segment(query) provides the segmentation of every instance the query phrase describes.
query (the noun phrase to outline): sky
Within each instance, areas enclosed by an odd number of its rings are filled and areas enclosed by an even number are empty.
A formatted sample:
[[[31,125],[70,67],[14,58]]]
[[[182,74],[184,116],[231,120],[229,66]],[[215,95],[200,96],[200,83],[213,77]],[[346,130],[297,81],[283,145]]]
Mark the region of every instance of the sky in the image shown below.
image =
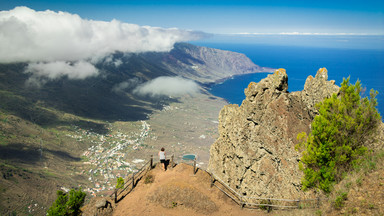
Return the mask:
[[[64,77],[76,80],[99,76],[102,72],[95,66],[99,63],[108,64],[117,68],[123,63],[112,54],[117,52],[132,53],[170,51],[177,42],[209,43],[248,43],[282,45],[333,47],[343,48],[384,49],[384,0],[350,0],[346,1],[328,0],[317,1],[301,0],[219,0],[104,0],[67,0],[63,1],[43,0],[0,0],[0,63],[28,62],[24,72],[30,74],[28,85],[40,86],[50,81]],[[168,87],[177,83],[190,86],[190,94],[196,90],[196,84],[170,77],[166,77],[151,83],[138,83],[134,80],[123,81],[114,88],[119,90],[141,85],[142,89],[138,87],[136,93],[154,95],[150,93],[160,91],[169,94]],[[153,89],[159,83],[168,83],[165,89]]]
[[[216,34],[242,34],[246,33],[269,34],[321,34],[384,35],[384,0],[367,0],[363,1],[353,0],[344,1],[332,0],[313,1],[303,0],[237,0],[233,1],[223,0],[218,1],[212,0],[168,0],[164,1],[158,0],[112,0],[108,1],[94,0],[71,0],[63,1],[41,0],[2,0],[0,4],[0,10],[10,10],[17,6],[25,6],[38,11],[44,10],[63,11],[78,15],[85,19],[108,21],[115,19],[124,22],[136,24],[141,26],[146,25],[155,27],[172,28],[201,31]]]

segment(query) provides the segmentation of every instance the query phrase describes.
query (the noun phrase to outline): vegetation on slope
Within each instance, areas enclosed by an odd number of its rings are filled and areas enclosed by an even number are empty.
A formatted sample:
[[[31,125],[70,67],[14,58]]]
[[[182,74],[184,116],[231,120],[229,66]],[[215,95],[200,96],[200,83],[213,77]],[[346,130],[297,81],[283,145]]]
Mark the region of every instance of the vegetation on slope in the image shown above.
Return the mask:
[[[50,208],[47,213],[47,215],[51,216],[62,215],[69,216],[73,216],[80,215],[80,208],[83,204],[85,199],[86,193],[82,192],[81,187],[78,191],[73,189],[68,192],[70,193],[65,193],[61,190],[57,191],[57,198]]]
[[[369,100],[367,97],[361,98],[360,94],[362,90],[360,82],[358,80],[355,85],[350,84],[349,78],[343,80],[340,90],[339,95],[334,94],[329,98],[318,104],[319,114],[314,120],[311,125],[311,132],[308,136],[304,133],[299,134],[297,138],[301,141],[296,148],[303,149],[301,161],[299,165],[304,174],[304,178],[302,179],[303,189],[314,188],[318,188],[325,192],[329,193],[332,189],[332,185],[342,179],[344,173],[350,170],[351,166],[361,163],[361,158],[367,151],[368,143],[372,141],[373,135],[376,131],[381,121],[381,117],[376,108],[377,104],[375,97],[379,92],[371,90]]]

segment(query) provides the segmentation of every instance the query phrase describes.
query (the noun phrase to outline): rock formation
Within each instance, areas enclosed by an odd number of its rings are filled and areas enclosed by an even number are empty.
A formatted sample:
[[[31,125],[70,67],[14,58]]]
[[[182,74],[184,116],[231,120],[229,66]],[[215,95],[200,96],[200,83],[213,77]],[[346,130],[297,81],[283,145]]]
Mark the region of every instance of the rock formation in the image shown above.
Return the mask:
[[[310,124],[316,115],[315,104],[337,92],[340,88],[332,81],[328,81],[327,70],[321,67],[315,77],[309,76],[306,81],[304,91],[288,93],[288,77],[284,69],[279,69],[258,83],[251,82],[245,92],[246,97],[241,106],[235,105],[224,106],[219,115],[219,137],[211,147],[208,170],[238,192],[245,196],[279,198],[305,198],[304,193],[300,190],[302,173],[298,168],[299,154],[294,147],[297,142],[297,134],[304,131],[310,133]]]

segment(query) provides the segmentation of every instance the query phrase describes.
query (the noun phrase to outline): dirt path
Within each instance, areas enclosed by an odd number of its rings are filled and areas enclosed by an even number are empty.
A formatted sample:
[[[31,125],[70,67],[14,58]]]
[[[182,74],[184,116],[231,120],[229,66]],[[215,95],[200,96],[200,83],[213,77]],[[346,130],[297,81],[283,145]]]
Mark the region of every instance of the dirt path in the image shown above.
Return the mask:
[[[146,183],[146,176],[142,179],[134,190],[130,194],[117,204],[117,206],[113,213],[114,216],[131,215],[147,215],[149,216],[154,215],[158,216],[165,215],[215,215],[219,216],[226,215],[232,215],[236,216],[243,215],[266,215],[264,211],[258,209],[254,210],[246,209],[242,209],[235,203],[215,187],[210,188],[210,177],[206,172],[198,171],[194,176],[192,166],[181,164],[174,168],[163,172],[158,166],[148,174],[153,176],[153,183]],[[147,177],[147,181],[151,178]]]

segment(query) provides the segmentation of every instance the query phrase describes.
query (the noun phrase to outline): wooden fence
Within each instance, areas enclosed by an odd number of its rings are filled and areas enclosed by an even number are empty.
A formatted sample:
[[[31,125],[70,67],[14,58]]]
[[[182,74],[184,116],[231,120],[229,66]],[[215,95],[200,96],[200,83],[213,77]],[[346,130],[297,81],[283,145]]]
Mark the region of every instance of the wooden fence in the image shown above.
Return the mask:
[[[319,197],[316,199],[282,199],[272,198],[254,197],[244,196],[229,186],[216,175],[207,171],[211,176],[211,187],[215,186],[216,187],[234,201],[243,208],[246,207],[250,207],[254,206],[268,210],[272,210],[272,207],[279,208],[319,208],[321,200]]]
[[[137,171],[132,173],[132,175],[126,179],[125,178],[124,185],[120,188],[116,188],[113,193],[108,196],[112,199],[117,203],[133,190],[137,184],[145,174],[153,168],[158,163],[154,163],[153,159],[153,155],[151,155],[149,161],[148,161]],[[176,164],[174,159],[174,155],[172,155],[170,160],[169,161],[168,168],[173,168]],[[196,166],[196,158],[194,161],[194,175],[197,171]]]
[[[253,207],[257,207],[265,209],[269,211],[273,208],[315,208],[320,206],[321,198],[313,199],[280,199],[272,198],[254,197],[244,196],[229,186],[216,175],[205,170],[211,177],[211,187],[215,186],[217,188],[225,194],[235,202],[242,208],[247,207],[251,208]],[[114,199],[116,204],[134,189],[138,181],[140,181],[143,176],[157,164],[153,162],[153,155],[151,155],[150,160],[143,165],[140,169],[132,174],[124,183],[123,187],[116,189],[110,196],[110,198]],[[185,161],[180,161],[180,163],[184,163],[193,166],[193,174],[195,175],[198,169],[196,165],[196,158],[189,163]],[[168,165],[168,168],[172,169],[176,164],[174,157],[174,155],[172,155]]]
[[[147,172],[153,168],[153,155],[151,155],[150,158],[150,160],[145,163],[138,171],[132,173],[132,174],[129,178],[125,180],[124,185],[120,188],[115,189],[113,193],[110,196],[110,198],[114,199],[115,203],[119,202],[122,199],[129,193],[132,191],[137,184],[137,183]]]

